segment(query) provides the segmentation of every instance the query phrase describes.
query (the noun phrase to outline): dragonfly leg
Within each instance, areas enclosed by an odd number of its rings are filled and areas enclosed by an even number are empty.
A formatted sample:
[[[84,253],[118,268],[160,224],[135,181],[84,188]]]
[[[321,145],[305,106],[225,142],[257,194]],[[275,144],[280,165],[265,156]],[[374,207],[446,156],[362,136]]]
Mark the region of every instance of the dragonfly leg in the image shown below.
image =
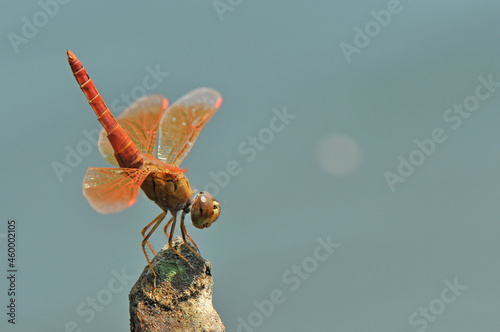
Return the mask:
[[[192,267],[188,260],[179,252],[172,246],[173,234],[174,229],[176,224],[176,217],[177,213],[174,213],[172,219],[173,219],[171,228],[170,232],[171,236],[169,237],[168,244],[169,249],[173,250],[176,254],[184,260]]]
[[[146,235],[145,234],[148,229],[163,215],[161,214],[158,216],[145,227],[143,229],[141,232],[141,233],[144,239],[145,237],[146,239]],[[150,241],[146,241],[154,256],[156,256],[156,253],[149,242]],[[165,214],[161,219],[162,219],[165,217],[166,213]]]
[[[184,242],[191,251],[195,254],[202,259],[203,259],[200,254],[193,249],[187,242],[186,240],[186,236],[187,236],[196,249],[199,251],[198,247],[197,246],[187,232],[185,226],[184,222],[184,218],[186,213],[187,212],[183,211],[181,217],[180,225],[182,236]]]
[[[169,240],[170,238],[170,236],[167,230],[168,228],[171,224],[174,218],[172,217],[165,226],[163,230],[164,230],[164,232],[166,235]],[[173,236],[173,233],[172,234]]]
[[[156,289],[156,278],[157,276],[152,266],[148,256],[146,252],[145,247],[146,243],[150,244],[149,243],[148,240],[152,234],[160,224],[166,216],[167,212],[162,212],[158,217],[153,220],[153,221],[157,221],[156,222],[153,227],[144,238],[142,242],[142,248],[145,256],[147,260],[149,266],[155,277],[154,278],[154,286]]]

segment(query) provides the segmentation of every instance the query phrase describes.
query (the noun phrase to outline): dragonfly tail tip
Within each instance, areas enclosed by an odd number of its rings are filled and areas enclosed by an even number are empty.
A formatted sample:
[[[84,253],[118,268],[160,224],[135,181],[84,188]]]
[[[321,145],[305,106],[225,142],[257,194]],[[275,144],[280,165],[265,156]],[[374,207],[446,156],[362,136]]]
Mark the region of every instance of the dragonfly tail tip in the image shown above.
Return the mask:
[[[72,60],[76,59],[76,57],[73,52],[71,52],[68,48],[67,53],[68,61],[74,61]]]

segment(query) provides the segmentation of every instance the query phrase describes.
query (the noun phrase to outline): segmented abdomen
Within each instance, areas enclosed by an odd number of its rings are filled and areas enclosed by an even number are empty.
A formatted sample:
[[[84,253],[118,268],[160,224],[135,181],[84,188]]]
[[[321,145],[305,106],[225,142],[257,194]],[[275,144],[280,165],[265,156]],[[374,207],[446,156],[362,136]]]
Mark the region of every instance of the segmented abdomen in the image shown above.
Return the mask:
[[[138,168],[144,163],[139,151],[130,138],[116,120],[98,92],[94,84],[87,74],[86,70],[76,56],[72,52],[67,50],[68,61],[75,78],[97,116],[99,121],[107,133],[107,137],[113,148],[115,157],[120,167],[131,168]]]

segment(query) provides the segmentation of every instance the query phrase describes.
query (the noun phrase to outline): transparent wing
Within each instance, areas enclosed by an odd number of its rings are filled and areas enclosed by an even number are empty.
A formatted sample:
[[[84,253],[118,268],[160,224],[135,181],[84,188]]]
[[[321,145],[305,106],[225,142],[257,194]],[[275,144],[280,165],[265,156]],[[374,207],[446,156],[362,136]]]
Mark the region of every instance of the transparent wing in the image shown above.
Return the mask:
[[[83,194],[93,208],[99,213],[104,214],[117,213],[131,206],[136,202],[141,184],[149,173],[149,171],[135,168],[89,168],[87,171],[83,181]]]
[[[132,104],[121,114],[117,117],[117,121],[129,136],[140,152],[153,156],[157,137],[159,123],[162,116],[168,105],[167,99],[159,95],[151,95],[140,98]],[[118,165],[114,155],[113,149],[107,138],[106,131],[101,130],[98,146],[100,152],[104,159],[114,165]]]
[[[208,88],[200,88],[190,92],[171,105],[163,115],[159,128],[159,140],[157,158],[166,163],[176,166],[180,164],[189,153],[198,136],[200,131],[215,113],[222,103],[222,97],[218,91]]]

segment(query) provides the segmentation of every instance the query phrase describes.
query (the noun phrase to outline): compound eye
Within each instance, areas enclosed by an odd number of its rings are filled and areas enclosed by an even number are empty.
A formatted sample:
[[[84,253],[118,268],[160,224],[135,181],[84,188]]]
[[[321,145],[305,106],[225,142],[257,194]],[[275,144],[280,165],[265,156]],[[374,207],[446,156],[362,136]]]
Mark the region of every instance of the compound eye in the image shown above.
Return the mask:
[[[194,226],[201,229],[209,227],[218,217],[220,213],[219,203],[213,199],[212,195],[207,192],[200,192],[195,198],[193,203],[191,207],[191,219]]]

